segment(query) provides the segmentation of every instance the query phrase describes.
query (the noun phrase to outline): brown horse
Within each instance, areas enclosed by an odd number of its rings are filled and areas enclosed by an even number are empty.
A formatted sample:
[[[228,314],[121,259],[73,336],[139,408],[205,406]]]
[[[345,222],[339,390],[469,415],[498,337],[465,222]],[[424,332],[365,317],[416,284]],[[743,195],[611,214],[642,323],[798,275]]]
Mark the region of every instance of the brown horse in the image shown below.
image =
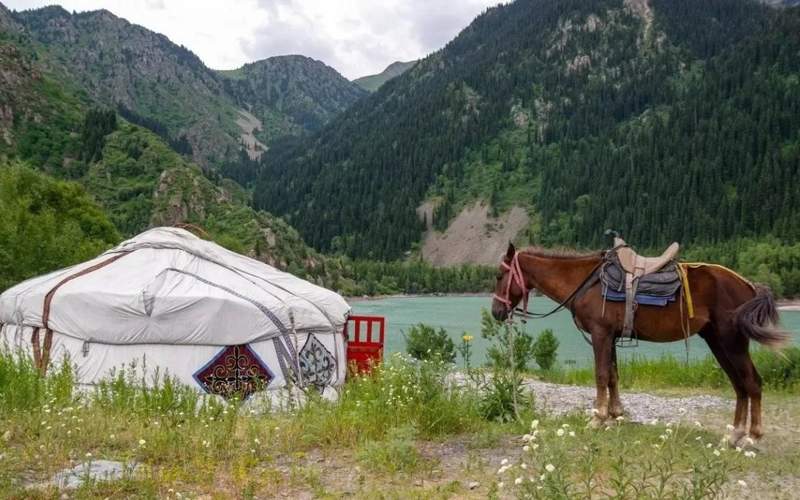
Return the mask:
[[[762,383],[749,354],[749,341],[753,340],[771,347],[777,347],[788,341],[788,335],[776,328],[778,314],[774,299],[768,288],[752,284],[732,271],[717,265],[685,266],[695,314],[689,320],[685,306],[676,301],[664,307],[640,306],[637,311],[634,326],[638,339],[654,342],[670,342],[684,340],[687,321],[690,333],[698,333],[707,343],[716,359],[731,381],[737,397],[731,444],[737,444],[746,434],[748,402],[750,410],[749,436],[754,440],[762,437],[761,408]],[[624,303],[604,302],[599,281],[586,280],[599,268],[605,253],[580,254],[569,252],[550,251],[534,248],[519,252],[509,243],[508,251],[500,265],[492,308],[494,319],[501,321],[508,319],[521,300],[527,302],[528,290],[535,289],[570,310],[577,327],[590,333],[595,359],[596,397],[592,426],[599,426],[608,418],[622,415],[623,409],[619,394],[616,358],[616,339],[623,329]]]

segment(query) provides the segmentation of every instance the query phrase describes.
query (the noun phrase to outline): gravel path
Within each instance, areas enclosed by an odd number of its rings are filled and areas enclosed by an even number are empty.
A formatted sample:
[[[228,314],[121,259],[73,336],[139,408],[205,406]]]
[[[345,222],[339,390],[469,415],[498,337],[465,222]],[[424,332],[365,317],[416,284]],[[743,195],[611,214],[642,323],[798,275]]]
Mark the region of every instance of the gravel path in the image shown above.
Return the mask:
[[[709,410],[732,408],[731,402],[717,396],[703,395],[684,397],[666,397],[649,394],[623,391],[621,397],[625,410],[625,416],[629,421],[646,423],[656,419],[664,421],[694,421]],[[532,380],[527,380],[524,385],[533,392],[537,406],[553,414],[563,414],[579,410],[591,413],[595,396],[595,388],[589,387],[557,384]]]

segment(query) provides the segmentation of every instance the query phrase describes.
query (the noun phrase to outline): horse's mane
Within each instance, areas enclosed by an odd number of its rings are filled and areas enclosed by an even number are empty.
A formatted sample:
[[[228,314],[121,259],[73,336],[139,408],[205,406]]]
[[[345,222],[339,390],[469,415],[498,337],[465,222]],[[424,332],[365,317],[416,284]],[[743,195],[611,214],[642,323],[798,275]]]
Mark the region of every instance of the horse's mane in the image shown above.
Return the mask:
[[[594,257],[598,258],[602,256],[602,251],[580,251],[568,248],[544,248],[535,246],[523,249],[521,253],[525,254],[534,255],[540,257],[566,259],[572,259],[589,258]]]

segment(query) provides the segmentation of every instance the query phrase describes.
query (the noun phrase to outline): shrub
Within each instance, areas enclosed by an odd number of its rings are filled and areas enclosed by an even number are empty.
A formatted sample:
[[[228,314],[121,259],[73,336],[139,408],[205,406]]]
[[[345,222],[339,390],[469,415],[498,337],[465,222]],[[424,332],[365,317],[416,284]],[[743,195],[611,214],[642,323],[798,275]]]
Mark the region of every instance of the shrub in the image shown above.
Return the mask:
[[[488,311],[482,310],[481,336],[494,344],[487,349],[487,356],[491,367],[497,369],[510,369],[512,356],[514,360],[514,369],[518,371],[525,370],[528,360],[533,356],[533,339],[528,332],[516,324],[512,325],[498,322],[492,318]],[[512,337],[514,346],[513,355],[511,351]]]
[[[538,336],[532,347],[532,353],[535,360],[541,369],[546,371],[551,369],[555,364],[557,356],[557,350],[559,346],[559,342],[551,329],[545,329]]]
[[[417,360],[429,360],[436,359],[451,363],[455,363],[455,347],[453,341],[449,337],[445,329],[441,328],[437,331],[432,327],[421,323],[412,327],[407,335],[404,333],[406,340],[406,352]]]

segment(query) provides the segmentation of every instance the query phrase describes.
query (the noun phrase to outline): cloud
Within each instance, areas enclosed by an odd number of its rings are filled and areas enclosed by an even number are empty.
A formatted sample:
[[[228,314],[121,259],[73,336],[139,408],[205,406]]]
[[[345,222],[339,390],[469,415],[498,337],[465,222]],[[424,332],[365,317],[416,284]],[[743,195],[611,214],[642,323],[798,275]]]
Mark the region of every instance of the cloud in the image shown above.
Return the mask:
[[[231,69],[253,61],[277,55],[300,54],[321,60],[349,78],[353,78],[378,72],[395,60],[410,60],[422,57],[442,47],[487,7],[497,4],[499,0],[240,0],[233,2],[216,0],[54,0],[68,10],[84,11],[104,8],[132,22],[166,35],[174,42],[188,47],[211,67],[219,69]],[[53,0],[6,0],[6,6],[16,10],[38,7],[53,3]]]

